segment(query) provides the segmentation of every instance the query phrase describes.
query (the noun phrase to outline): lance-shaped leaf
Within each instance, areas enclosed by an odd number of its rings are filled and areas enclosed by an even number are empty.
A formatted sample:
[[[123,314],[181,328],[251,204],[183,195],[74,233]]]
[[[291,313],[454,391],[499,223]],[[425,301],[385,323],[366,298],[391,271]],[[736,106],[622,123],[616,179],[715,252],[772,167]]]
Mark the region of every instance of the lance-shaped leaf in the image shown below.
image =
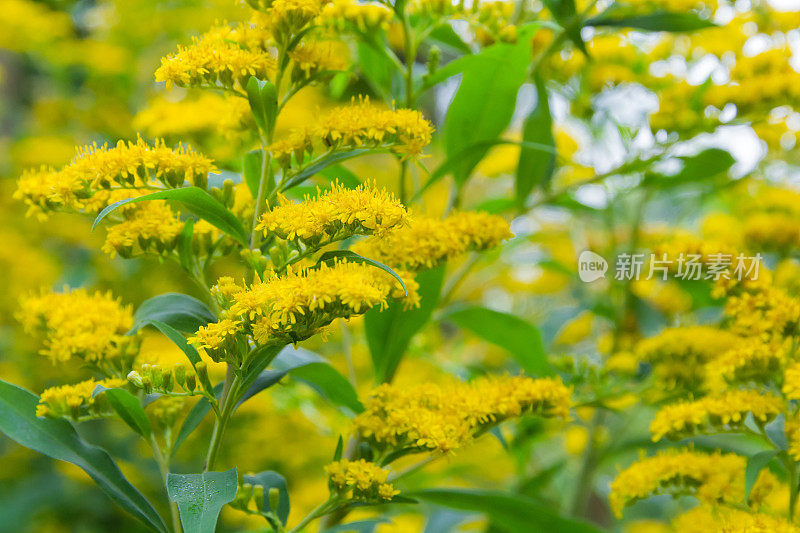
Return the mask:
[[[264,158],[264,151],[259,149],[248,152],[243,159],[243,175],[244,181],[247,185],[254,199],[258,196],[258,192],[261,176],[261,169]]]
[[[204,303],[188,295],[177,293],[165,293],[146,300],[139,306],[134,315],[134,324],[132,331],[136,331],[145,325],[154,321],[164,323],[178,331],[185,333],[195,333],[200,327],[216,321],[215,316]]]
[[[93,231],[99,223],[109,214],[123,205],[145,201],[160,200],[170,200],[179,202],[190,212],[208,222],[232,237],[242,244],[247,245],[247,235],[240,221],[223,205],[215,199],[206,191],[197,187],[184,187],[182,188],[165,190],[133,198],[126,199],[113,203],[102,210],[95,219],[92,227]]]
[[[620,14],[618,9],[613,9],[587,20],[584,24],[585,26],[604,27],[631,28],[648,31],[688,32],[716,26],[713,22],[691,13],[678,13],[661,10],[648,14],[627,16]]]
[[[401,361],[412,339],[429,320],[439,301],[444,275],[444,265],[418,273],[416,279],[419,285],[420,307],[413,309],[405,309],[402,302],[394,301],[384,310],[373,308],[365,314],[365,329],[376,378],[380,382],[390,381]]]
[[[188,343],[187,339],[179,332],[167,324],[159,321],[151,320],[143,325],[151,325],[155,327],[164,334],[179,348],[183,351],[191,363],[194,368],[201,360],[199,353],[194,346]]]
[[[553,370],[548,362],[539,330],[534,326],[514,315],[472,305],[446,314],[444,318],[455,323],[464,328],[469,330],[485,340],[508,350],[526,373],[539,376],[553,374]]]
[[[277,94],[275,86],[268,80],[261,80],[251,76],[247,83],[246,90],[250,107],[256,123],[265,135],[269,135],[274,129],[278,109]]]
[[[237,470],[235,468],[224,472],[208,472],[197,474],[188,474],[182,475],[169,473],[167,477],[167,492],[170,500],[177,504],[182,525],[185,533],[214,533],[219,515],[223,506],[234,499],[236,495],[238,484]]]
[[[552,119],[549,105],[548,94],[543,80],[537,75],[535,81],[537,100],[536,106],[526,119],[523,129],[523,142],[550,147],[552,151],[537,149],[533,147],[521,146],[516,176],[516,195],[518,204],[523,205],[530,194],[536,187],[547,188],[555,170],[555,142],[552,125]]]
[[[518,91],[526,79],[531,50],[531,28],[525,28],[516,44],[499,43],[486,48],[463,63],[464,71],[459,88],[449,108],[443,129],[444,143],[447,156],[451,158],[471,146],[484,141],[494,140],[506,129],[513,115]],[[461,159],[452,171],[456,183],[461,187],[466,182],[474,168],[486,153],[488,147],[473,151]]]
[[[102,393],[112,407],[123,420],[124,422],[141,436],[146,439],[150,439],[152,432],[151,426],[146,414],[139,400],[127,390],[120,388],[107,388],[101,385],[97,385],[92,395],[92,398]]]
[[[112,500],[147,526],[153,530],[166,533],[167,527],[151,503],[125,478],[112,458],[101,448],[87,444],[80,438],[71,424],[62,419],[38,418],[35,413],[39,398],[30,392],[17,386],[0,380],[0,431],[12,440],[23,446],[53,458],[71,463],[84,470]]]
[[[363,148],[344,151],[337,151],[325,156],[310,164],[288,180],[281,190],[285,191],[303,183],[305,181],[316,174],[321,172],[328,167],[337,163],[369,153],[375,153],[376,149],[369,149]]]
[[[767,465],[779,452],[775,450],[769,450],[754,455],[748,459],[745,475],[744,503],[746,504],[752,490],[758,478],[760,473]]]
[[[484,513],[501,531],[509,533],[600,533],[599,529],[585,522],[560,516],[551,506],[544,505],[533,499],[518,495],[496,491],[473,489],[448,489],[430,489],[414,492],[410,496],[435,504],[462,510]]]

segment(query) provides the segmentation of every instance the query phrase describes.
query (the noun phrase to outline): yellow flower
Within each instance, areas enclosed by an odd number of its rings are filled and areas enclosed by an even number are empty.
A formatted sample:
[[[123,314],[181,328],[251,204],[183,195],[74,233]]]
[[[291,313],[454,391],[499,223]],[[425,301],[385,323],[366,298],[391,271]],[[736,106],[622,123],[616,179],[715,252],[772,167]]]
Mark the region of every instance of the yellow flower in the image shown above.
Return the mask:
[[[226,359],[226,355],[230,353],[238,355],[244,347],[239,330],[239,324],[231,319],[222,319],[217,322],[211,323],[206,326],[202,326],[189,341],[192,344],[198,348],[203,350],[216,362]]]
[[[764,394],[751,390],[735,390],[716,395],[711,395],[695,401],[683,401],[663,407],[657,414],[650,426],[653,441],[657,442],[664,437],[676,439],[701,433],[719,432],[740,429],[749,413],[758,421],[766,424],[782,411],[783,401],[779,397],[769,394]]]
[[[281,278],[274,275],[266,281],[261,281],[235,292],[228,285],[226,289],[231,303],[226,313],[226,317],[236,322],[243,331],[252,336],[260,344],[296,342],[309,337],[338,318],[347,318],[364,313],[374,307],[385,308],[389,297],[404,297],[404,293],[398,282],[386,272],[366,264],[338,261],[331,265],[322,264],[317,268],[308,268],[293,271],[290,266]],[[410,280],[405,283],[409,289],[408,299],[415,303],[418,297]]]
[[[115,147],[91,145],[80,148],[74,160],[60,171],[44,168],[37,171],[27,171],[22,174],[14,197],[23,200],[31,208],[29,213],[45,213],[57,209],[80,210],[96,206],[86,201],[100,190],[119,189],[133,189],[157,185],[169,187],[181,187],[187,180],[194,185],[206,188],[208,174],[216,170],[211,160],[180,145],[176,149],[168,148],[163,140],[157,140],[151,145],[139,138],[135,143],[119,141]]]
[[[364,412],[355,418],[354,425],[359,434],[379,448],[416,451],[433,450],[449,452],[469,442],[475,435],[504,420],[530,414],[551,417],[567,417],[570,404],[570,390],[557,378],[534,379],[527,377],[486,377],[468,383],[454,382],[443,386],[424,384],[408,387],[384,384],[372,391]]]
[[[199,38],[195,38],[190,46],[178,46],[178,51],[161,59],[161,66],[155,71],[155,81],[165,83],[168,91],[174,85],[181,87],[215,87],[219,85],[228,89],[244,89],[252,75],[260,79],[268,79],[275,71],[275,60],[270,53],[264,49],[267,37],[257,27],[254,31],[249,24],[243,24],[233,29],[225,25],[213,28]]]
[[[734,347],[740,341],[735,335],[727,331],[707,326],[692,326],[666,329],[657,335],[640,341],[636,348],[637,357],[653,364],[653,371],[661,386],[669,390],[679,387],[696,388],[704,382],[704,365],[719,354]]]
[[[405,209],[393,195],[368,184],[362,185],[354,189],[349,189],[336,183],[331,190],[323,193],[319,192],[315,198],[308,197],[302,202],[296,204],[282,197],[280,205],[263,215],[256,229],[263,230],[265,235],[274,234],[283,239],[300,242],[306,246],[317,247],[357,235],[382,235],[389,229],[406,224],[410,218]]]
[[[394,16],[391,9],[385,5],[377,3],[363,3],[352,0],[335,0],[325,6],[318,20],[319,24],[333,27],[340,30],[345,30],[350,25],[363,32],[372,33],[387,26]]]
[[[391,483],[387,483],[389,471],[373,463],[364,460],[352,461],[343,459],[326,465],[325,470],[329,477],[332,485],[338,493],[346,493],[352,489],[352,498],[356,500],[371,501],[379,500],[388,501],[401,491],[395,489]]]
[[[722,353],[707,364],[705,372],[708,387],[713,390],[723,390],[727,384],[736,383],[749,383],[753,381],[760,383],[768,382],[775,378],[787,355],[786,350],[778,343],[766,343],[757,338],[743,340],[735,347]]]
[[[443,220],[422,216],[414,216],[409,225],[394,230],[379,238],[373,238],[356,245],[352,248],[362,255],[372,258],[392,266],[401,267],[410,270],[418,270],[424,268],[432,268],[449,259],[473,250],[485,250],[499,245],[502,241],[512,237],[508,223],[501,217],[481,212],[460,212],[452,215]]]
[[[73,358],[79,358],[88,363],[108,366],[121,372],[129,367],[138,350],[138,337],[124,335],[133,325],[133,314],[130,306],[124,306],[109,293],[98,293],[90,294],[82,288],[71,292],[59,293],[48,293],[23,299],[18,317],[28,333],[41,332],[45,337],[43,353],[55,362],[65,362]]]
[[[747,458],[734,454],[723,454],[718,452],[709,454],[682,449],[662,452],[652,457],[641,459],[620,473],[612,483],[609,498],[612,510],[616,516],[621,518],[623,508],[639,500],[658,494],[683,494],[687,492],[694,495],[702,502],[710,503],[719,502],[734,504],[741,502],[744,498],[744,472]],[[763,487],[757,486],[771,476],[763,470],[749,499],[756,500],[762,496]]]
[[[127,220],[109,227],[103,250],[113,257],[118,254],[124,258],[128,258],[145,253],[165,254],[174,250],[177,244],[177,238],[183,228],[184,224],[166,203],[161,201],[153,201],[140,204],[129,216]]]
[[[108,415],[113,413],[105,398],[104,394],[100,394],[93,398],[93,393],[98,385],[108,388],[117,388],[126,386],[127,381],[122,379],[109,379],[101,381],[90,379],[74,385],[67,385],[49,388],[42,393],[35,414],[40,417],[65,417],[77,420]]]
[[[733,507],[700,505],[680,515],[673,521],[674,531],[685,533],[800,533],[800,528],[782,518]]]
[[[194,97],[175,102],[160,98],[149,103],[147,107],[138,113],[133,120],[133,128],[157,137],[172,136],[201,135],[221,133],[227,138],[232,138],[247,128],[254,126],[248,102],[243,99],[230,96],[223,96],[209,92],[203,92]]]
[[[294,68],[292,72],[292,79],[299,80],[310,79],[320,72],[345,70],[348,51],[347,47],[341,41],[311,41],[303,43],[288,54],[294,64]]]

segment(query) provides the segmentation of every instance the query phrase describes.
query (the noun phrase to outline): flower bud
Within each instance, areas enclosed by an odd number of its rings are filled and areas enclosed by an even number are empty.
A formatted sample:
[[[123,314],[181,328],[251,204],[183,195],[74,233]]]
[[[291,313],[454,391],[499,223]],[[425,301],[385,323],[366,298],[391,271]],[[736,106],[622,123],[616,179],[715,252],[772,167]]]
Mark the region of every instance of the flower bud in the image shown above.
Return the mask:
[[[185,387],[187,391],[192,392],[195,390],[197,385],[196,376],[193,372],[186,373],[186,383]]]
[[[276,487],[271,487],[268,492],[268,499],[270,507],[273,512],[277,511],[280,501],[280,490]]]
[[[264,487],[260,485],[254,486],[253,498],[255,502],[257,510],[260,512],[264,512],[268,510],[264,508]]]
[[[185,366],[181,363],[175,363],[173,370],[174,377],[175,381],[180,387],[185,388],[186,384],[186,371]]]
[[[174,384],[173,377],[171,369],[167,368],[163,368],[161,371],[161,380],[163,389],[167,392],[172,392]]]
[[[195,369],[197,373],[197,376],[205,389],[209,391],[213,390],[208,374],[207,364],[203,360],[195,365]]]
[[[135,387],[141,389],[144,387],[143,381],[141,376],[135,371],[131,371],[127,376],[128,381]]]

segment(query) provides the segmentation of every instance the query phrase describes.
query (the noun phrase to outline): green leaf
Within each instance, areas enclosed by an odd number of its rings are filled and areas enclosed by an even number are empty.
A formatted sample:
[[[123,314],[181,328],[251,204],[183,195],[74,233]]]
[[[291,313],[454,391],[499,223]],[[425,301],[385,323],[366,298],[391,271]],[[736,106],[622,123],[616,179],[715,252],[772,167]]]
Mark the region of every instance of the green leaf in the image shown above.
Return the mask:
[[[288,490],[286,480],[281,474],[273,471],[266,471],[255,474],[243,476],[243,482],[248,483],[254,486],[264,486],[263,507],[267,512],[273,512],[285,527],[290,511],[290,499]],[[273,488],[277,488],[279,492],[279,497],[277,509],[272,509],[269,499],[269,490]]]
[[[336,448],[334,453],[333,460],[335,462],[341,460],[343,452],[343,439],[341,435],[339,435]]]
[[[551,147],[553,151],[547,151],[534,148],[521,147],[516,176],[516,194],[518,205],[523,205],[530,194],[536,187],[547,188],[555,171],[555,141],[553,133],[552,121],[547,90],[541,78],[537,75],[535,79],[537,98],[537,104],[526,120],[523,127],[523,141]]]
[[[236,495],[238,484],[237,470],[234,468],[225,472],[208,472],[197,474],[188,474],[182,475],[170,473],[167,476],[167,492],[170,500],[177,504],[182,525],[185,533],[214,533],[219,515],[223,506],[233,500]]]
[[[177,246],[180,264],[187,272],[192,273],[194,272],[193,238],[194,219],[191,218],[186,220],[185,224],[178,237],[178,242]]]
[[[455,31],[447,21],[436,26],[430,33],[429,38],[450,48],[458,52],[465,54],[472,54],[472,50]]]
[[[150,439],[152,432],[151,426],[148,418],[139,400],[127,390],[120,388],[107,388],[101,385],[97,385],[92,395],[92,398],[102,393],[120,417],[137,433],[145,439]]]
[[[517,145],[528,150],[533,151],[545,152],[547,156],[555,158],[556,150],[554,146],[540,143],[502,139],[495,139],[487,141],[481,141],[464,149],[463,151],[449,158],[434,171],[426,182],[414,196],[413,199],[417,199],[434,184],[439,181],[459,166],[465,157],[477,150],[482,150],[487,151],[495,146],[508,144]]]
[[[188,343],[187,339],[179,332],[167,324],[166,323],[154,320],[149,320],[145,324],[154,326],[165,335],[178,347],[182,350],[191,363],[193,367],[201,361],[201,356],[194,346]]]
[[[260,376],[264,370],[284,348],[284,346],[276,346],[267,345],[256,348],[252,355],[250,364],[244,374],[240,389],[246,391],[251,387]]]
[[[403,78],[397,64],[393,61],[384,45],[378,42],[371,43],[360,40],[357,45],[358,63],[360,72],[369,86],[373,90],[385,100],[399,99],[402,94],[403,86]]]
[[[139,306],[134,315],[134,325],[131,331],[134,332],[146,325],[155,321],[163,323],[181,332],[188,333],[195,333],[200,327],[216,321],[215,317],[204,303],[190,296],[179,293],[165,293],[146,300]]]
[[[466,62],[460,86],[448,110],[443,129],[444,144],[447,156],[451,158],[456,154],[477,143],[496,139],[507,127],[513,115],[518,91],[527,76],[531,50],[530,28],[525,29],[516,44],[499,43],[486,48]],[[461,159],[452,172],[458,186],[463,186],[474,168],[487,152],[488,148],[475,150]]]
[[[19,444],[52,458],[72,463],[85,471],[112,500],[143,523],[153,530],[166,533],[168,529],[153,506],[123,475],[114,461],[103,449],[87,444],[80,438],[71,424],[62,419],[37,418],[35,413],[39,398],[30,392],[15,385],[0,380],[0,432]]]
[[[412,493],[407,495],[435,504],[461,510],[479,512],[485,514],[491,522],[503,531],[510,533],[600,533],[599,529],[587,523],[558,515],[552,508],[527,497],[496,491],[473,489],[448,489],[428,489]]]
[[[648,31],[689,32],[716,26],[713,22],[691,13],[678,13],[660,10],[653,13],[643,15],[621,16],[607,12],[585,21],[585,26],[603,27],[625,27]]]
[[[254,198],[258,197],[258,192],[261,176],[261,170],[264,154],[263,150],[258,149],[248,152],[243,159],[243,178]]]
[[[171,454],[174,455],[183,442],[192,434],[212,408],[207,398],[202,397],[193,407],[188,414],[183,423],[176,438],[171,450]],[[214,389],[215,396],[219,397],[223,388],[224,383],[219,383]]]
[[[379,525],[383,524],[392,523],[388,518],[378,518],[376,519],[360,520],[337,525],[320,532],[321,533],[373,533]]]
[[[314,175],[321,172],[326,168],[336,163],[368,153],[375,153],[377,150],[364,148],[340,152],[334,152],[322,158],[318,161],[306,167],[297,174],[288,180],[281,190],[285,191],[299,185]]]
[[[287,347],[274,360],[275,369],[265,370],[256,378],[241,397],[237,406],[262,391],[276,384],[287,375],[306,382],[322,396],[335,405],[346,407],[355,413],[361,413],[364,409],[351,383],[319,355],[301,348],[291,349]]]
[[[770,441],[779,449],[784,451],[788,449],[788,443],[785,430],[785,415],[781,412],[775,419],[765,426],[765,432]]]
[[[277,116],[278,103],[276,87],[268,80],[260,80],[251,76],[247,83],[246,90],[250,107],[256,123],[262,131],[267,138],[273,130]]]
[[[445,315],[444,318],[455,323],[461,327],[469,330],[486,341],[506,349],[510,352],[523,370],[527,373],[534,376],[553,375],[553,370],[548,361],[538,329],[515,315],[500,312],[482,307],[474,306],[460,309]]]
[[[364,315],[365,330],[377,381],[386,382],[391,380],[407,349],[411,340],[429,320],[439,301],[444,275],[444,264],[434,269],[419,272],[415,280],[419,283],[420,307],[413,309],[404,309],[403,302],[394,301],[384,310],[373,308]]]
[[[247,245],[247,235],[240,221],[227,209],[206,191],[197,187],[184,187],[182,188],[165,190],[138,197],[126,199],[113,203],[102,210],[95,219],[92,227],[93,231],[103,218],[118,208],[123,205],[145,201],[160,200],[167,200],[178,201],[188,210],[195,215],[205,220],[232,237],[242,244]]]
[[[725,173],[733,166],[735,160],[730,153],[725,150],[717,148],[709,148],[691,156],[683,156],[679,158],[683,164],[682,169],[676,174],[667,178],[672,182],[686,183],[699,181],[714,177],[720,174]]]
[[[779,452],[775,450],[771,450],[758,453],[749,458],[747,464],[745,474],[745,482],[744,503],[747,504],[747,501],[761,471]]]
[[[398,281],[404,290],[405,294],[408,295],[408,291],[406,285],[397,273],[391,267],[372,259],[364,257],[349,250],[334,250],[323,253],[318,262],[330,265],[334,264],[337,259],[345,259],[350,262],[359,263],[365,263],[380,269],[388,273]]]
[[[357,414],[363,412],[364,408],[359,400],[356,392],[351,383],[334,368],[329,364],[322,362],[316,362],[297,367],[289,372],[292,377],[305,381],[321,395],[334,404],[346,407]]]

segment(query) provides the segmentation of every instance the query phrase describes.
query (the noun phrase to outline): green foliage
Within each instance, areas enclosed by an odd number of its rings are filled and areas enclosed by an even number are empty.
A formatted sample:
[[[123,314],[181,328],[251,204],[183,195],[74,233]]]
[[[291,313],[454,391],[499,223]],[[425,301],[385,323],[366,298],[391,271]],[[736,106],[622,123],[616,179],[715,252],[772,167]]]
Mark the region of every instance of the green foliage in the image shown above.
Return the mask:
[[[206,472],[199,474],[188,474],[182,475],[170,473],[167,478],[167,490],[170,500],[176,503],[180,513],[181,523],[185,533],[211,533],[215,531],[219,514],[223,506],[235,498],[238,484],[237,470],[235,468],[224,472]]]

